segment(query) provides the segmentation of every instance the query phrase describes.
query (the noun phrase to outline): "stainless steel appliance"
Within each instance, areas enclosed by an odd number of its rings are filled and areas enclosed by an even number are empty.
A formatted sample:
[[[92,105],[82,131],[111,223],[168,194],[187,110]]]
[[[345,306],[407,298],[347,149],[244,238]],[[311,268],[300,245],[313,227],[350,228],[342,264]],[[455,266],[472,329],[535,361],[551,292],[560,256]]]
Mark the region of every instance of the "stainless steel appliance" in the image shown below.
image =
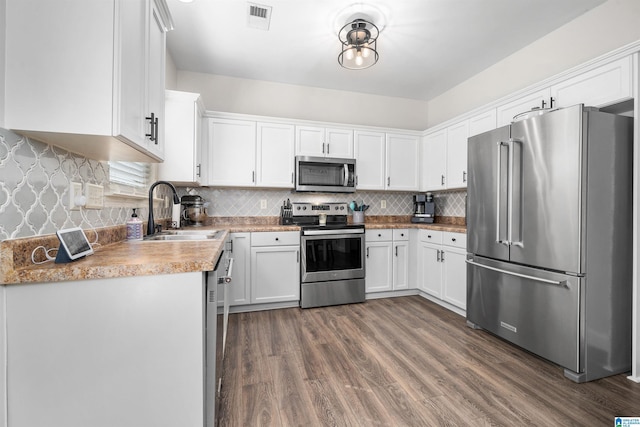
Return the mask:
[[[222,367],[226,345],[229,308],[229,292],[227,288],[231,285],[233,262],[231,242],[229,238],[224,244],[224,249],[214,269],[206,275],[206,305],[205,309],[206,325],[205,383],[205,426],[212,427],[217,425],[216,421],[221,398],[222,380]]]
[[[414,213],[411,219],[411,223],[433,223],[435,218],[435,205],[431,192],[426,194],[422,194],[414,195]]]
[[[467,320],[470,325],[483,328],[565,368],[565,376],[576,382],[583,382],[627,371],[631,366],[632,226],[632,119],[577,105],[534,115],[493,131],[469,138],[468,144],[467,291]]]
[[[365,301],[365,236],[363,224],[347,224],[347,203],[292,203],[292,221],[302,226],[301,237],[301,307],[305,308],[363,302]],[[325,220],[325,225],[320,225],[320,216]]]
[[[356,163],[355,159],[333,158],[301,156],[296,156],[295,161],[295,187],[296,191],[305,192],[325,192],[342,193],[355,192]]]
[[[202,226],[207,216],[205,199],[198,195],[185,195],[181,197],[182,213],[182,225],[187,226]]]

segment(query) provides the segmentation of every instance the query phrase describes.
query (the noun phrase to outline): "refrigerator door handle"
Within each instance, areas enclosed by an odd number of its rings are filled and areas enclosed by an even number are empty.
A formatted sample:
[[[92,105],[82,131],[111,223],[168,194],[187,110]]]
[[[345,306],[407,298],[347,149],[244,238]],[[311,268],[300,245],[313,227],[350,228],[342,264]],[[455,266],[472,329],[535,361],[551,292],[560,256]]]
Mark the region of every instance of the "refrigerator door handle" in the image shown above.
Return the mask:
[[[504,244],[508,246],[508,242],[502,239],[500,235],[501,225],[501,194],[502,184],[501,180],[502,174],[502,147],[504,146],[509,147],[508,143],[501,141],[497,141],[497,174],[496,203],[496,243],[500,244]]]
[[[479,267],[506,274],[540,282],[560,286],[566,288],[568,288],[566,281],[557,281],[546,279],[541,278],[529,275],[518,273],[481,264],[467,259],[465,263]]]
[[[523,247],[521,227],[522,227],[521,191],[522,189],[522,141],[517,139],[509,139],[509,202],[508,235],[507,239],[510,246],[516,246]],[[516,152],[517,145],[519,145],[519,151]],[[514,200],[517,195],[518,200]]]

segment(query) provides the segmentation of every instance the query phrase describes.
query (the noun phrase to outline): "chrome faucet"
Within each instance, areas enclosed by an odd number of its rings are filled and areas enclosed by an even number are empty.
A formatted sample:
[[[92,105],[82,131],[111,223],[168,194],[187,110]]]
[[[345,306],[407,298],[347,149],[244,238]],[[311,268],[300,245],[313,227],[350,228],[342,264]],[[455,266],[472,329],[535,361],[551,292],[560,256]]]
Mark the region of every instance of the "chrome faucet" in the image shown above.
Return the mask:
[[[155,187],[161,184],[164,184],[170,187],[173,193],[173,198],[174,204],[180,204],[180,198],[178,197],[176,189],[173,184],[167,181],[157,181],[150,186],[149,193],[149,211],[147,229],[147,235],[151,235],[155,234],[156,230],[156,226],[154,221],[153,210],[153,191]]]

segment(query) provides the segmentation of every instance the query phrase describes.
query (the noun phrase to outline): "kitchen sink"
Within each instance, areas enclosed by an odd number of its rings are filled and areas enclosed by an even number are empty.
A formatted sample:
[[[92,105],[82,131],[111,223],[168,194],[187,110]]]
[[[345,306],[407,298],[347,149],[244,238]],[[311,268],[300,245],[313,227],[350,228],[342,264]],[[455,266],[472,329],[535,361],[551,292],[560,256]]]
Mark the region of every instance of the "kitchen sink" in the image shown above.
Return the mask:
[[[148,236],[143,237],[145,241],[183,241],[206,240],[216,240],[221,238],[224,232],[220,230],[167,230]]]

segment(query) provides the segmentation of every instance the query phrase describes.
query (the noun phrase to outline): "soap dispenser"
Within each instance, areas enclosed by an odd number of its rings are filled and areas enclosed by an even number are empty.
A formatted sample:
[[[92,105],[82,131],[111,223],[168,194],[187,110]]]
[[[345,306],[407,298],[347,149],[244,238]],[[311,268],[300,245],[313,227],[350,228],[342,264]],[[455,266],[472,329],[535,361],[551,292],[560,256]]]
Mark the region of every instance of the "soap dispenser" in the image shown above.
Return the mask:
[[[143,223],[138,217],[136,212],[136,208],[133,208],[133,212],[130,219],[127,221],[126,226],[127,231],[126,236],[127,240],[143,240]]]

